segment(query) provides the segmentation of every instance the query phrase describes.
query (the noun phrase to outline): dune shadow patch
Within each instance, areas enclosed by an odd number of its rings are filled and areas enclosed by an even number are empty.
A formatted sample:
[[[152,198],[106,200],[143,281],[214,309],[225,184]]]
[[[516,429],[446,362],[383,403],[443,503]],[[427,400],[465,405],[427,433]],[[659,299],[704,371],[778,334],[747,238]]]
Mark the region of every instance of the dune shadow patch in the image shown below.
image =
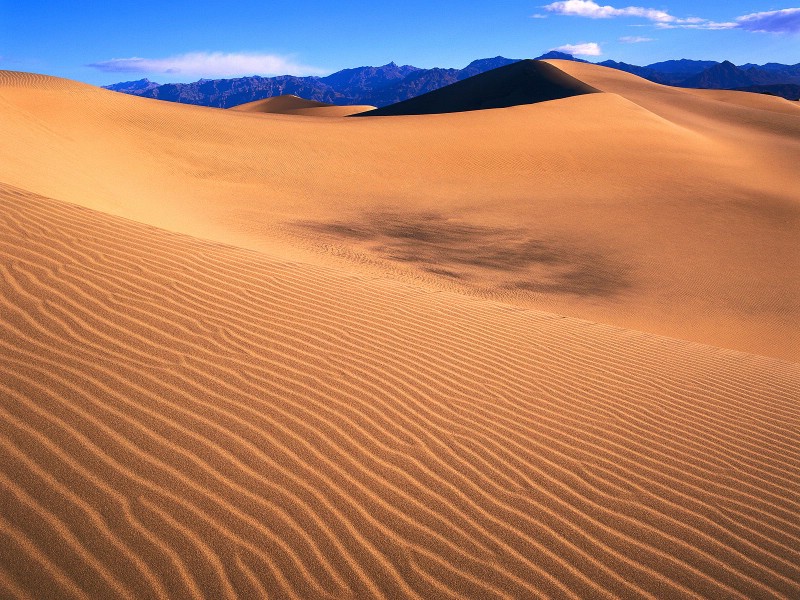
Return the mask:
[[[601,252],[578,247],[565,241],[537,235],[523,228],[495,227],[465,222],[432,212],[407,214],[379,212],[365,214],[351,221],[304,221],[294,223],[306,230],[347,243],[355,244],[384,259],[414,265],[427,272],[486,289],[512,290],[542,294],[567,294],[581,296],[612,297],[631,285],[626,270]]]
[[[608,265],[596,260],[577,265],[571,265],[567,272],[560,273],[555,277],[542,280],[524,280],[513,282],[510,287],[519,290],[537,293],[550,294],[568,294],[580,296],[611,297],[629,286],[628,278],[619,270],[614,270]]]

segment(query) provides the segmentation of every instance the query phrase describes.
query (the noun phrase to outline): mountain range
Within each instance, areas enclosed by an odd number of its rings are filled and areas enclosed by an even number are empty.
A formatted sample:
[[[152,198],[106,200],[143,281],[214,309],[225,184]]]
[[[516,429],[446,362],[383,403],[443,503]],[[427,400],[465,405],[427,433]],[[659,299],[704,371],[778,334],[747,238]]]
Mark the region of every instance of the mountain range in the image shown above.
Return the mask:
[[[400,66],[393,62],[379,67],[368,66],[342,70],[324,77],[299,77],[288,75],[273,77],[254,76],[229,79],[202,79],[196,82],[159,84],[146,79],[108,85],[106,89],[139,96],[183,103],[224,108],[276,96],[290,94],[311,100],[340,105],[359,104],[383,107],[415,97],[476,75],[521,60],[499,57],[475,60],[463,69],[447,68],[424,69],[408,65]],[[657,83],[682,87],[710,89],[733,89],[773,94],[792,100],[800,100],[800,64],[788,65],[777,63],[735,65],[728,61],[721,62],[681,59],[640,66],[609,60],[597,64],[631,73]],[[536,58],[587,62],[568,54],[552,51]]]

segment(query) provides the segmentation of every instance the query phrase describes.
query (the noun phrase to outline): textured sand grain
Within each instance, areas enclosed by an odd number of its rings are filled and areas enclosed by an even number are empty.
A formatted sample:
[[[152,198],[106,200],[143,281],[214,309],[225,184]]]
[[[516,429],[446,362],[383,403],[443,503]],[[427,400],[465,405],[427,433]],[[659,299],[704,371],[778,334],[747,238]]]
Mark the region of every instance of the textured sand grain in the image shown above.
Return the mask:
[[[448,293],[430,294],[407,285],[346,275],[182,236],[4,187],[2,191],[2,410],[3,580],[38,597],[255,596],[261,588],[271,597],[438,597],[624,596],[793,597],[800,591],[798,505],[798,366],[792,364],[504,306]]]

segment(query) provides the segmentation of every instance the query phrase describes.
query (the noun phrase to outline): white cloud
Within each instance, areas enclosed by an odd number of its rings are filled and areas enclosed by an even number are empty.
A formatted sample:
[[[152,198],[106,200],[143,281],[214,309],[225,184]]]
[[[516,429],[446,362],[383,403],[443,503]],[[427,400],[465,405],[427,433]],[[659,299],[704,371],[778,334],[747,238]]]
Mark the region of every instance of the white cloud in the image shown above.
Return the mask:
[[[617,17],[637,17],[649,20],[659,29],[675,29],[720,30],[741,29],[754,32],[781,33],[800,33],[800,8],[791,8],[750,14],[738,17],[733,21],[718,22],[698,17],[678,18],[663,10],[634,6],[619,8],[608,5],[601,5],[591,0],[566,0],[551,3],[543,7],[546,11],[560,15],[575,16],[596,19],[605,19]]]
[[[790,8],[786,9],[764,12],[750,14],[739,17],[736,20],[738,27],[749,31],[773,33],[800,33],[800,8]]]
[[[547,19],[548,17],[548,15],[538,13],[536,14],[531,15],[531,18],[536,19]]]
[[[598,56],[602,54],[602,51],[598,43],[592,42],[583,42],[585,43],[572,44],[568,44],[555,48],[550,49],[552,50],[562,52],[574,55],[591,56]]]
[[[609,5],[602,6],[591,0],[567,0],[552,3],[543,7],[547,11],[562,15],[586,17],[596,19],[627,16],[644,18],[657,22],[670,22],[677,19],[665,11],[655,9],[633,6],[622,8],[616,8]]]
[[[93,63],[88,66],[107,72],[156,73],[198,76],[209,78],[254,75],[282,75],[289,74],[298,76],[324,74],[322,70],[296,63],[289,57],[270,54],[247,53],[194,52],[165,58],[150,59],[137,57],[119,58]]]
[[[633,44],[638,43],[642,43],[654,41],[654,39],[652,38],[640,36],[625,36],[620,38],[619,37],[619,41],[623,43]]]
[[[681,28],[686,29],[709,30],[726,30],[738,28],[738,23],[734,22],[717,22],[700,19],[685,19],[676,21],[675,24],[657,23],[656,27],[660,29],[674,29]]]

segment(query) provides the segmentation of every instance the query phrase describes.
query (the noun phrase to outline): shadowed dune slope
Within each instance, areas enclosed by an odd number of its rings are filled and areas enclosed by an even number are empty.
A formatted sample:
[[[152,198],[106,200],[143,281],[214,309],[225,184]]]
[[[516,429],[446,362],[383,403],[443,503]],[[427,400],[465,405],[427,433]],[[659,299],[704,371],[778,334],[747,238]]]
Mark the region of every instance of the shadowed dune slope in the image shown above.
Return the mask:
[[[466,79],[437,90],[391,105],[363,113],[359,116],[386,116],[449,113],[516,106],[560,99],[597,92],[594,88],[543,61],[523,60]]]
[[[371,110],[376,107],[367,105],[357,105],[341,106],[304,99],[294,95],[282,95],[239,105],[228,110],[255,113],[286,114],[306,116],[335,117],[343,117]]]
[[[797,598],[800,593],[800,408],[800,368],[795,364],[581,321],[295,262],[155,228],[1,185],[0,207],[0,596],[14,598],[519,598],[552,597]]]
[[[181,233],[373,277],[389,277],[429,289],[447,290],[633,329],[764,355],[800,361],[800,171],[800,120],[793,105],[743,93],[713,94],[669,88],[599,66],[557,63],[560,68],[603,92],[501,109],[385,118],[314,118],[204,108],[136,98],[56,78],[0,71],[0,181],[26,190]]]

